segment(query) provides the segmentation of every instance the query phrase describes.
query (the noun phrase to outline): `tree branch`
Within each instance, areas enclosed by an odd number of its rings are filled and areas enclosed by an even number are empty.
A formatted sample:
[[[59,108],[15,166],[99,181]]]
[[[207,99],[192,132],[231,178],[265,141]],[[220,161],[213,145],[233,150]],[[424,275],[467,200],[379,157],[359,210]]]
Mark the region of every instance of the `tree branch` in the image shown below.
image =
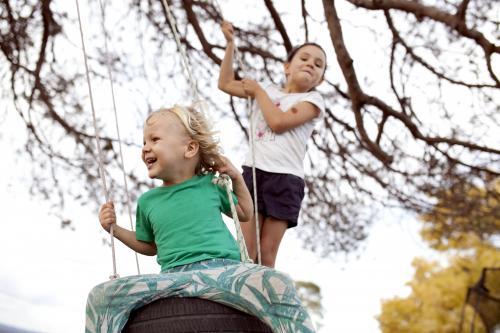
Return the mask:
[[[333,46],[336,52],[338,62],[340,66],[348,86],[348,90],[352,105],[352,109],[354,113],[357,127],[363,142],[369,151],[382,162],[386,164],[392,163],[392,157],[387,154],[375,143],[370,139],[364,127],[363,118],[361,113],[361,109],[367,98],[359,85],[353,65],[353,61],[348,52],[345,45],[339,18],[338,18],[334,4],[334,1],[323,0],[325,15],[330,33]]]
[[[356,6],[371,10],[384,10],[397,9],[414,15],[419,21],[424,17],[428,18],[441,23],[449,27],[454,30],[459,34],[467,38],[474,40],[483,50],[485,54],[488,70],[497,87],[500,87],[500,82],[493,71],[491,64],[491,55],[494,53],[500,53],[500,45],[496,45],[488,40],[482,33],[475,29],[469,29],[460,15],[454,15],[444,12],[438,8],[433,6],[428,6],[416,1],[404,0],[346,0]],[[459,9],[465,13],[467,3],[462,2]]]
[[[384,14],[386,18],[387,23],[395,41],[403,46],[406,51],[414,60],[439,78],[443,79],[451,83],[471,88],[485,88],[487,87],[492,88],[496,88],[496,85],[484,84],[474,84],[468,83],[458,80],[453,79],[439,72],[419,56],[415,54],[413,50],[404,40],[399,33],[395,27],[389,12],[388,10],[384,10]]]
[[[183,0],[184,7],[187,17],[188,21],[193,28],[202,46],[204,52],[215,64],[220,65],[222,60],[214,54],[212,50],[213,49],[213,45],[209,43],[205,36],[197,18],[197,17],[192,8],[193,2],[192,0]]]
[[[279,14],[273,4],[271,0],[264,0],[266,6],[269,12],[270,13],[274,23],[283,40],[285,48],[287,52],[287,53],[291,51],[293,46],[289,38],[288,34]]]

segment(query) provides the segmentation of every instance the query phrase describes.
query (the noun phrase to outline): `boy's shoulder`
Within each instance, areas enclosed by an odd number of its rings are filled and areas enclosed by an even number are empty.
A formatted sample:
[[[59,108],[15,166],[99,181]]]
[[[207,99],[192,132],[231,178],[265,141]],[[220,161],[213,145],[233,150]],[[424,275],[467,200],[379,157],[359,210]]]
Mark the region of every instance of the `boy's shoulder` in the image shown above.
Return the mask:
[[[203,184],[212,183],[212,179],[214,178],[214,173],[207,173],[205,174],[196,175],[189,179],[181,183],[169,186],[159,186],[152,188],[141,194],[138,200],[146,200],[150,198],[165,194],[172,194],[191,187],[195,187]]]
[[[143,205],[148,202],[157,195],[158,192],[159,194],[159,190],[157,190],[161,187],[153,187],[155,188],[151,188],[145,192],[142,193],[137,200],[138,205]]]

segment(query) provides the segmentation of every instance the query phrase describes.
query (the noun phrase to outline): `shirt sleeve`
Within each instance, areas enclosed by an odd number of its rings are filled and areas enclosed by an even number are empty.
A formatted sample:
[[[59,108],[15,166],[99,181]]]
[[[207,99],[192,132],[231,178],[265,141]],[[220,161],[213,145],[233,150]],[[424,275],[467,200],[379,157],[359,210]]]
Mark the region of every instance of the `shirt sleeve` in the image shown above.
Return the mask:
[[[154,241],[154,234],[151,225],[147,216],[145,213],[143,204],[141,204],[140,198],[137,205],[136,216],[136,239],[141,241],[152,242]]]
[[[325,103],[323,98],[319,92],[315,91],[311,91],[300,101],[305,101],[310,103],[314,105],[320,110],[320,114],[314,119],[318,120],[324,117],[325,111]]]

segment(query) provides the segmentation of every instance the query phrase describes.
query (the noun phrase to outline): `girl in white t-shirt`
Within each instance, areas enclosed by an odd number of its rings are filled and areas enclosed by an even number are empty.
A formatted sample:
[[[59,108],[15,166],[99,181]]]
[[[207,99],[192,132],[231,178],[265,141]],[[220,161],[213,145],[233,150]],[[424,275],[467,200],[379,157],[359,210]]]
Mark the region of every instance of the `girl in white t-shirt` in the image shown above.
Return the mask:
[[[326,54],[320,46],[314,43],[305,43],[293,49],[288,56],[284,66],[286,82],[282,88],[271,85],[263,86],[251,79],[236,80],[232,66],[234,49],[233,28],[229,22],[223,22],[222,31],[227,42],[226,52],[221,65],[218,85],[221,90],[233,96],[245,98],[249,96],[255,99],[254,122],[254,146],[260,231],[261,258],[263,265],[274,267],[280,243],[287,229],[296,226],[305,187],[303,165],[307,142],[316,124],[324,114],[324,101],[320,94],[313,89],[322,82],[326,66]],[[255,219],[241,225],[250,256],[255,260],[257,255],[255,231]],[[252,162],[251,155],[249,152],[243,165],[243,177],[253,196],[253,185],[251,168]]]

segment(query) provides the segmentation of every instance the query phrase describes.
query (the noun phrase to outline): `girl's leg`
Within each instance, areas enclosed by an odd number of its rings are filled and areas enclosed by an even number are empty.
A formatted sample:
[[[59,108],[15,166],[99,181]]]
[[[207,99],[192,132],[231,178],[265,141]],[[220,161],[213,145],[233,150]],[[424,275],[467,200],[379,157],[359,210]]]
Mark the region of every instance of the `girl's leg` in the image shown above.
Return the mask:
[[[283,220],[279,220],[272,217],[266,217],[262,225],[261,232],[261,254],[262,264],[269,267],[274,268],[279,246],[283,237],[288,226],[288,222]]]
[[[253,216],[250,220],[246,222],[241,222],[240,224],[250,258],[257,264],[257,255],[256,232],[256,226],[255,219]],[[261,237],[262,239],[262,227],[264,218],[263,218],[262,214],[259,214],[259,221]]]

